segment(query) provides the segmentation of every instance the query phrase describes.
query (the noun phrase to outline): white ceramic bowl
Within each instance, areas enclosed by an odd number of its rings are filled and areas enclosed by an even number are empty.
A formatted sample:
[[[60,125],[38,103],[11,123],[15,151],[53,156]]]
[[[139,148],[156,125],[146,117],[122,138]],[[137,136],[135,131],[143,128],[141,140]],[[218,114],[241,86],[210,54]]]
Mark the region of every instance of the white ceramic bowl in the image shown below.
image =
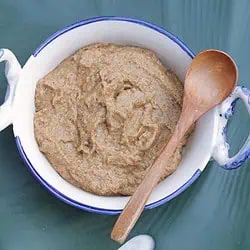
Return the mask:
[[[0,131],[12,123],[18,149],[22,158],[35,177],[54,195],[65,202],[74,206],[88,211],[106,214],[116,214],[121,212],[130,197],[100,197],[81,190],[73,186],[60,177],[40,151],[35,139],[33,125],[34,109],[34,97],[37,81],[57,66],[60,62],[85,45],[97,42],[108,42],[141,46],[155,51],[165,65],[175,71],[179,78],[183,81],[187,69],[194,55],[183,42],[165,30],[161,28],[146,22],[129,18],[115,17],[101,17],[85,20],[69,26],[55,33],[39,46],[34,52],[22,68],[11,51],[4,49],[0,50],[0,61],[6,60],[6,75],[9,85],[5,101],[0,110]],[[147,203],[146,208],[152,208],[162,204],[177,196],[197,179],[206,166],[211,157],[227,169],[237,168],[250,154],[249,139],[239,153],[233,158],[228,159],[228,148],[225,142],[225,131],[227,119],[231,114],[237,98],[242,98],[249,112],[249,91],[244,88],[237,87],[234,92],[225,102],[208,113],[197,122],[196,128],[186,147],[179,167],[175,172],[156,187]]]

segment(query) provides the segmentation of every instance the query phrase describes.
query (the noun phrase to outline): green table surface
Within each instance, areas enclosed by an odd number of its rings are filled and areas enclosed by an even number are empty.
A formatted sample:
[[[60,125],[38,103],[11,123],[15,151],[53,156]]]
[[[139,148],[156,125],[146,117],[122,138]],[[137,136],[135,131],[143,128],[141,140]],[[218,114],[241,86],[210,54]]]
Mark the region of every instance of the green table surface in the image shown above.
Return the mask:
[[[195,53],[206,48],[215,48],[222,49],[230,53],[235,59],[239,67],[239,84],[250,87],[249,65],[250,59],[250,0],[244,0],[132,0],[71,0],[0,0],[0,47],[6,47],[12,50],[23,65],[34,49],[51,34],[64,26],[89,17],[105,15],[116,15],[133,17],[143,19],[164,27],[184,41]],[[109,236],[116,216],[97,215],[85,212],[65,204],[57,199],[45,190],[33,177],[19,157],[15,144],[11,126],[0,133],[0,250],[58,250],[67,250],[118,249],[118,244],[112,241]],[[145,233],[152,235],[156,241],[156,250],[250,250],[250,161],[235,171],[227,171],[222,169],[215,163],[210,163],[199,179],[182,194],[167,204],[144,213],[130,236]],[[249,119],[243,104],[239,102],[236,112],[229,125],[229,140],[232,145],[231,154],[235,153],[241,146],[249,132]],[[3,73],[4,65],[0,64],[0,99],[3,100],[6,87],[6,81]]]

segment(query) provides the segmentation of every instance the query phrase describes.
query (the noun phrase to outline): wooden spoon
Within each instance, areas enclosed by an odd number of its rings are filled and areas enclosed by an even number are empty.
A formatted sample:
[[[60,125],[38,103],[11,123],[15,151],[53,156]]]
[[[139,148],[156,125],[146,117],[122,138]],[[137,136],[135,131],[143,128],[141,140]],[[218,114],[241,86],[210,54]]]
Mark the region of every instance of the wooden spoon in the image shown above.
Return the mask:
[[[155,186],[156,186],[160,179],[167,162],[176,149],[183,137],[189,129],[201,116],[220,103],[232,92],[236,84],[238,76],[237,66],[231,57],[222,51],[214,50],[207,50],[199,53],[192,61],[186,74],[184,89],[183,108],[178,122],[171,138],[154,163],[148,171],[145,177],[132,196],[121,214],[115,224],[111,236],[112,239],[120,243],[124,242],[141,214],[148,199]]]

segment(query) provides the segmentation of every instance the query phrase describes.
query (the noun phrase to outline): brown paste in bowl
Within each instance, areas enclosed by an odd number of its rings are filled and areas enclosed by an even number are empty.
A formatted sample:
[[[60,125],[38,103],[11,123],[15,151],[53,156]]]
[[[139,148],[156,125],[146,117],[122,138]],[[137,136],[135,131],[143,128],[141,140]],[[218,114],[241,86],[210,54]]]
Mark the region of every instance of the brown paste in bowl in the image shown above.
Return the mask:
[[[99,43],[84,47],[65,60],[51,72],[39,81],[36,90],[35,102],[36,110],[34,120],[35,135],[40,150],[59,174],[70,183],[84,190],[100,195],[131,195],[142,180],[147,170],[155,160],[162,148],[168,141],[178,120],[181,110],[183,86],[174,73],[166,68],[152,51],[138,47]],[[171,174],[177,167],[180,161],[182,148],[185,143],[186,138],[175,152],[166,166],[162,179]]]

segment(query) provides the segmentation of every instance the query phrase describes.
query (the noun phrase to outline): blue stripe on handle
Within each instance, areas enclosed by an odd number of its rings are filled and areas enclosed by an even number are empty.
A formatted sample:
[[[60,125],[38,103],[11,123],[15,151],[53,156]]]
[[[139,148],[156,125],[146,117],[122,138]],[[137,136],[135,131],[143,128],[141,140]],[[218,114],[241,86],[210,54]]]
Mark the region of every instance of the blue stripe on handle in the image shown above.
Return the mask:
[[[1,58],[4,54],[4,50],[2,49],[0,49],[0,60]]]

